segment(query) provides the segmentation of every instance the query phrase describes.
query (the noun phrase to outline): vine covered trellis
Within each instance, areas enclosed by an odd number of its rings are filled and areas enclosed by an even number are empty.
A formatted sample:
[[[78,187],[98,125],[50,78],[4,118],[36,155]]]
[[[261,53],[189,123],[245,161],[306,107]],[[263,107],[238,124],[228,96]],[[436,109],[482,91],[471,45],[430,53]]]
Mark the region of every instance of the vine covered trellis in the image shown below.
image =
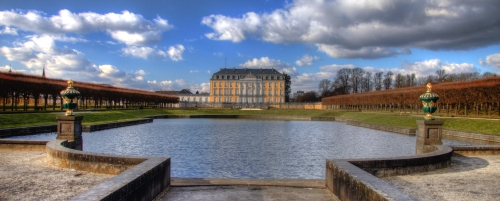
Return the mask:
[[[500,116],[500,77],[492,77],[483,79],[465,82],[450,82],[433,85],[432,91],[439,95],[440,99],[438,103],[439,110],[446,109],[446,114],[450,115],[450,109],[456,113],[451,115],[469,115],[471,111],[477,115],[482,111],[491,116],[493,111],[497,110]],[[425,87],[421,86],[410,87],[361,93],[341,95],[328,97],[322,99],[322,104],[326,106],[325,108],[337,110],[355,110],[384,111],[391,111],[398,110],[401,112],[419,112],[422,103],[418,100],[419,95],[425,91]],[[440,113],[443,111],[437,111]]]
[[[0,95],[2,111],[11,110],[17,110],[20,105],[22,110],[28,110],[30,102],[35,110],[47,110],[49,103],[53,110],[60,109],[61,98],[59,93],[67,87],[67,80],[44,78],[44,77],[13,73],[0,73]],[[108,85],[79,82],[74,81],[74,85],[83,95],[79,98],[78,103],[80,109],[98,109],[105,108],[109,109],[124,108],[162,108],[171,106],[174,103],[178,103],[178,97],[172,96],[146,91],[131,89],[114,87]],[[59,107],[56,106],[59,102]]]

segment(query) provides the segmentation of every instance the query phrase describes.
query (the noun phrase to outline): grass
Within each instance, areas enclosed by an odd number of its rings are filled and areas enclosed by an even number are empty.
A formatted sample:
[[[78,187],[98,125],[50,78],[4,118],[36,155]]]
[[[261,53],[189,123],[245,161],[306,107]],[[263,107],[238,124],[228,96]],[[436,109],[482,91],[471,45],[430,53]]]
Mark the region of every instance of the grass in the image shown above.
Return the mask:
[[[222,109],[145,109],[143,110],[111,110],[97,111],[85,113],[78,113],[77,116],[84,116],[83,124],[91,124],[111,122],[142,118],[146,116],[161,115],[212,115],[216,114],[221,115],[263,115],[286,116],[307,116],[311,117],[324,116],[329,116],[347,118],[357,120],[363,122],[383,125],[394,126],[409,128],[417,128],[415,121],[423,119],[423,115],[413,115],[394,113],[356,112],[321,110],[287,109],[255,110],[250,110],[246,111],[242,110]],[[443,128],[446,129],[500,135],[500,120],[490,119],[449,118],[439,118],[445,121]],[[8,114],[0,114],[0,128],[7,128],[54,124],[56,123],[56,117],[62,113],[10,113]]]

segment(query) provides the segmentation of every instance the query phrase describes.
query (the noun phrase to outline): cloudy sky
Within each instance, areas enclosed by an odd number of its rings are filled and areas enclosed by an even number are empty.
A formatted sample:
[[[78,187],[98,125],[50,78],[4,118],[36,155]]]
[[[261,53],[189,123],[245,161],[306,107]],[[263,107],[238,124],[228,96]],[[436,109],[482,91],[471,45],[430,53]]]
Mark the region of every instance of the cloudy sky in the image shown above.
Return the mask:
[[[320,79],[332,79],[338,69],[360,67],[368,71],[377,72],[390,70],[396,73],[415,73],[419,76],[426,76],[441,68],[451,73],[470,72],[488,72],[500,73],[500,1],[494,0],[291,0],[200,0],[178,1],[171,0],[117,1],[94,1],[0,0],[0,71],[12,71],[40,75],[45,65],[47,77],[110,84],[116,86],[152,90],[179,90],[184,88],[208,92],[210,75],[222,68],[275,68],[292,76],[292,91],[303,90],[316,90]]]

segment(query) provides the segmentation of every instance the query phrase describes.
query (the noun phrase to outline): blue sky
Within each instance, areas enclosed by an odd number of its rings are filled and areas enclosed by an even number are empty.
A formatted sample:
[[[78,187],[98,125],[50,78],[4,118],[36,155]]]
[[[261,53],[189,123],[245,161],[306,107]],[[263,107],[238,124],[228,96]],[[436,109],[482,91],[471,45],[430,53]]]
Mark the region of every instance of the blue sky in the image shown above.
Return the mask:
[[[450,73],[471,72],[487,72],[500,73],[500,0],[469,1],[453,0],[430,0],[414,1],[380,0],[352,1],[343,0],[315,1],[307,0],[285,1],[262,0],[246,1],[239,0],[141,1],[27,1],[10,1],[0,0],[0,71],[7,71],[11,68],[16,72],[39,75],[45,65],[47,77],[110,84],[116,86],[152,90],[179,90],[185,88],[208,92],[210,75],[222,68],[275,68],[292,76],[292,91],[303,90],[317,90],[320,79],[333,79],[338,69],[359,67],[372,72],[386,71],[390,70],[396,73],[414,73],[418,76],[427,76],[442,68]]]

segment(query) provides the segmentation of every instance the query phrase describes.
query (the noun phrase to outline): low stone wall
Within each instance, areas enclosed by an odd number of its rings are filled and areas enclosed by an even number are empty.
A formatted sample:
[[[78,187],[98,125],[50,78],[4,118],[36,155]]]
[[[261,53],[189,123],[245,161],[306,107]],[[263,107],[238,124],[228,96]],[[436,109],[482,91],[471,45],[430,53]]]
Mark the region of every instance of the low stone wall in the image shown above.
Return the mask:
[[[107,123],[88,125],[83,125],[82,127],[82,131],[85,132],[90,132],[108,129],[116,128],[121,127],[134,125],[153,122],[153,119],[147,118],[143,118],[145,119],[131,120],[116,122]]]
[[[423,172],[450,166],[451,157],[454,151],[449,147],[445,146],[436,146],[437,149],[433,152],[424,154],[404,157],[368,159],[345,160],[333,159],[327,160],[326,165],[326,186],[335,196],[341,200],[417,200],[414,198],[405,194],[398,189],[381,180],[378,177],[399,175],[419,172]]]
[[[476,133],[467,132],[463,131],[449,130],[445,130],[443,129],[442,131],[443,137],[452,138],[463,138],[467,139],[480,140],[484,141],[500,143],[500,135],[492,135]]]
[[[454,154],[456,154],[466,156],[471,156],[490,155],[500,155],[500,146],[498,145],[484,145],[480,146],[453,146],[452,149],[454,150]]]
[[[130,157],[111,155],[96,154],[70,149],[65,147],[66,141],[57,140],[51,141],[47,144],[47,158],[50,163],[63,168],[69,168],[92,172],[112,174],[118,174],[118,175],[71,199],[72,200],[152,200],[170,186],[170,159],[158,157],[152,158]]]
[[[416,130],[418,129],[403,128],[401,127],[389,126],[374,124],[367,123],[356,121],[349,120],[345,123],[348,125],[352,125],[355,126],[368,128],[372,129],[379,130],[396,133],[413,136],[417,135],[416,134]]]
[[[27,140],[0,140],[0,149],[3,150],[25,151],[32,151],[45,152],[46,148],[46,144],[50,141]]]
[[[8,137],[13,136],[29,135],[32,134],[43,133],[56,132],[57,130],[57,125],[55,124],[53,125],[31,126],[29,127],[14,128],[0,129],[0,138]]]

